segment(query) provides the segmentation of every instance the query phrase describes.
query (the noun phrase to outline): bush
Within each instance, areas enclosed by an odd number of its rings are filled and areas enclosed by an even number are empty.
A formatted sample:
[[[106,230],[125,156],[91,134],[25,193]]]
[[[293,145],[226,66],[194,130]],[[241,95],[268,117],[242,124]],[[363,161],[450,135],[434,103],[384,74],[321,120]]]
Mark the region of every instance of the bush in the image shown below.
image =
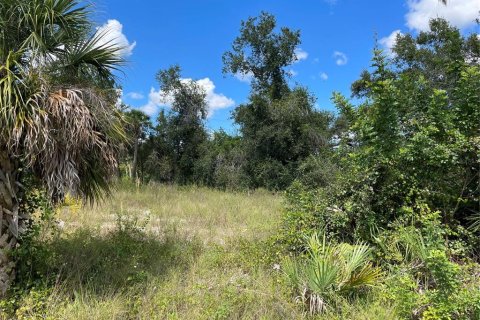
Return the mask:
[[[339,244],[327,243],[325,234],[320,237],[316,233],[308,239],[306,246],[306,259],[294,260],[287,257],[283,263],[283,268],[289,283],[303,304],[309,309],[310,313],[321,313],[335,306],[335,301],[342,297],[352,298],[362,293],[366,288],[375,286],[379,284],[381,277],[380,269],[373,266],[370,261],[371,248],[363,244],[351,245],[343,243]]]
[[[317,156],[311,155],[302,161],[297,170],[297,179],[300,183],[306,187],[311,188],[323,188],[332,186],[335,182],[335,180],[339,170],[338,166],[335,162],[334,155],[327,153]]]
[[[334,193],[335,185],[328,189],[311,189],[296,180],[287,190],[285,194],[286,202],[286,207],[282,217],[282,223],[277,238],[277,242],[283,246],[287,251],[300,252],[304,251],[304,244],[305,238],[321,230],[325,233],[328,238],[340,241],[348,239],[349,223],[349,219],[345,212],[335,206],[329,207],[328,204],[332,193]]]
[[[392,275],[387,283],[386,290],[386,299],[396,303],[398,312],[403,318],[426,319],[471,319],[479,317],[480,305],[480,279],[478,275],[478,265],[463,262],[459,264],[451,260],[448,255],[449,249],[445,241],[445,237],[448,232],[441,223],[439,212],[430,212],[427,207],[421,206],[421,214],[414,225],[397,224],[394,230],[390,230],[385,232],[377,238],[378,248],[377,252],[382,259],[384,265],[390,269]]]
[[[387,282],[385,297],[396,304],[397,311],[403,318],[410,319],[478,319],[480,315],[480,280],[478,273],[480,269],[478,265],[468,265],[462,266],[450,261],[444,251],[438,250],[433,250],[428,253],[424,266],[406,265],[397,268],[393,275]]]

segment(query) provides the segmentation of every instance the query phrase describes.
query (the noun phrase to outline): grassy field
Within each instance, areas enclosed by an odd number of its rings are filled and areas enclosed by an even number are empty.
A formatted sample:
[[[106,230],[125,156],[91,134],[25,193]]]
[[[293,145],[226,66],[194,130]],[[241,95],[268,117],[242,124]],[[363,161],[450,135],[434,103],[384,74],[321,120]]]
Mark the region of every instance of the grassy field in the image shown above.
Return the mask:
[[[22,319],[298,319],[310,317],[294,299],[284,282],[281,271],[274,267],[276,256],[268,244],[278,225],[282,209],[282,196],[262,191],[247,193],[229,193],[203,188],[166,186],[160,185],[137,188],[131,185],[123,185],[117,190],[108,201],[92,208],[83,208],[72,201],[56,212],[54,221],[42,229],[37,240],[24,255],[28,256],[19,273],[22,288],[29,284],[29,289],[10,302],[16,308],[15,317]],[[378,319],[390,319],[385,308],[367,304],[358,308],[353,306],[337,319],[372,319],[374,313]],[[324,319],[333,319],[333,315],[324,315]],[[13,315],[5,313],[4,319]]]
[[[93,208],[68,207],[61,211],[57,218],[64,222],[66,230],[73,230],[79,227],[99,228],[103,232],[116,228],[118,217],[136,219],[145,225],[146,232],[162,234],[166,228],[175,228],[179,234],[188,238],[196,238],[207,244],[218,244],[223,245],[231,239],[245,238],[250,240],[266,238],[276,227],[282,207],[282,201],[280,196],[265,192],[259,191],[247,193],[229,193],[207,188],[156,185],[143,187],[139,190],[133,186],[124,186],[119,188],[112,198],[104,203]]]

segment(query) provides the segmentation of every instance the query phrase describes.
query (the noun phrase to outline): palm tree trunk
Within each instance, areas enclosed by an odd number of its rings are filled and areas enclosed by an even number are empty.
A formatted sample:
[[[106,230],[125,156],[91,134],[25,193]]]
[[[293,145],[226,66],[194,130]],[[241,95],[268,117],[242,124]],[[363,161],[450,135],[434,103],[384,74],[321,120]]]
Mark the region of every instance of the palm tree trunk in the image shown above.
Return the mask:
[[[19,184],[17,180],[18,171],[16,167],[16,161],[10,158],[6,150],[0,147],[0,297],[4,295],[14,279],[15,275],[15,264],[11,258],[10,251],[13,249],[17,242],[19,231]]]
[[[138,157],[138,140],[139,140],[136,136],[134,144],[134,154],[132,168],[132,177],[135,181],[137,179],[137,175]]]

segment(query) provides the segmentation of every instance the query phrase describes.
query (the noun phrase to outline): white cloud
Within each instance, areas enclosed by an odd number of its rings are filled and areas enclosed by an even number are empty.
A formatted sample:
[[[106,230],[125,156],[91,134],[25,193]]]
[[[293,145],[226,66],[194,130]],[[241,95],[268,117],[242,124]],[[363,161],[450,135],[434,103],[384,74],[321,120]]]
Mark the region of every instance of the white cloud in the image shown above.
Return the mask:
[[[335,51],[333,55],[336,61],[335,61],[338,66],[342,66],[347,64],[348,62],[348,58],[345,53],[339,51]]]
[[[140,93],[136,92],[131,92],[127,94],[127,98],[128,97],[135,100],[139,100],[144,99],[144,95]]]
[[[118,20],[112,19],[100,27],[97,28],[97,34],[104,34],[104,37],[102,37],[102,41],[99,42],[99,45],[114,44],[122,48],[120,55],[124,57],[127,57],[131,55],[136,45],[136,42],[130,43],[127,38],[123,33],[123,26]]]
[[[301,62],[299,61],[305,60],[307,59],[309,54],[307,52],[300,48],[296,48],[298,49],[295,49],[296,62]]]
[[[328,80],[328,74],[324,72],[322,72],[322,74],[321,72],[319,76],[320,78],[320,79],[325,81]]]
[[[150,90],[148,97],[149,98],[147,104],[141,107],[140,110],[147,114],[147,115],[151,116],[155,115],[160,107],[169,107],[172,103],[172,97],[166,96],[165,96],[161,90],[156,91],[153,87]]]
[[[231,99],[220,93],[216,93],[215,90],[216,86],[214,85],[213,81],[208,78],[204,78],[196,81],[196,82],[204,91],[205,89],[207,106],[208,117],[212,116],[215,111],[221,109],[227,108],[232,106],[236,103]],[[159,89],[158,91],[153,88],[151,88],[149,95],[149,99],[148,103],[140,108],[142,111],[151,116],[157,113],[160,107],[170,107],[173,102],[173,97],[169,96],[165,96],[163,92]],[[182,79],[182,82],[187,82],[192,81],[192,79]]]
[[[251,82],[253,78],[253,74],[250,70],[249,72],[245,74],[243,73],[237,73],[234,75],[239,81],[247,83],[251,83]]]
[[[396,43],[397,37],[398,35],[402,35],[401,31],[399,30],[394,30],[390,35],[379,40],[379,42],[384,48],[387,55],[392,56],[393,56],[392,48],[393,48]]]
[[[474,24],[480,10],[480,0],[448,0],[448,5],[446,6],[437,0],[408,0],[407,2],[409,10],[405,17],[407,26],[411,29],[419,31],[424,31],[429,29],[429,23],[430,19],[440,17],[444,18],[454,25],[460,28],[464,28]]]
[[[197,84],[201,86],[205,90],[206,94],[206,98],[208,107],[208,111],[209,117],[217,110],[227,108],[232,106],[236,103],[233,100],[227,97],[223,94],[215,93],[215,86],[213,82],[208,78],[197,80]]]

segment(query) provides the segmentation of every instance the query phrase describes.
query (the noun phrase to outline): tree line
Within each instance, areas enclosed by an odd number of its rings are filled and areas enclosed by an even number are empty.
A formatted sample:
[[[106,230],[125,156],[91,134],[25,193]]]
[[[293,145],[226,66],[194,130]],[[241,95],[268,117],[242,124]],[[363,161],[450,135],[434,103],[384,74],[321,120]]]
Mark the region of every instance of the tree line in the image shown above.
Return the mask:
[[[124,171],[132,177],[137,177],[143,181],[173,182],[182,184],[191,183],[227,189],[266,188],[273,190],[282,190],[289,186],[312,161],[311,158],[331,151],[331,140],[335,131],[335,118],[332,113],[318,110],[315,106],[315,98],[305,87],[289,85],[286,68],[297,60],[295,51],[300,43],[300,31],[283,28],[278,32],[274,15],[265,13],[242,22],[239,36],[233,42],[232,49],[223,55],[224,73],[234,75],[238,74],[251,76],[251,91],[247,102],[236,107],[232,114],[232,118],[239,129],[239,135],[230,135],[222,130],[208,134],[205,124],[207,109],[205,92],[193,81],[182,81],[181,68],[176,66],[158,72],[157,77],[161,92],[172,100],[171,110],[161,110],[154,124],[146,115],[135,109],[130,109],[125,113],[129,123],[127,129],[131,142],[123,154],[123,163],[128,164]]]

